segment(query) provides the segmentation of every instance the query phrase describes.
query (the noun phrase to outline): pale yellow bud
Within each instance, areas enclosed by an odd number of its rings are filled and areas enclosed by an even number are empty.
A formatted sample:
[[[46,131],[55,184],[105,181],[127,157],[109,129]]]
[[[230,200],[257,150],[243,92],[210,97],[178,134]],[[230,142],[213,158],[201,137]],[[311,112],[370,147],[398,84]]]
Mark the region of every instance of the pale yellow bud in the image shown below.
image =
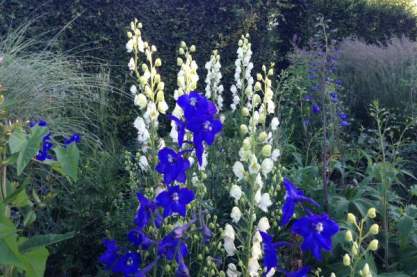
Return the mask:
[[[186,48],[187,46],[185,42],[183,41],[181,41],[180,46],[182,48]]]
[[[132,38],[133,34],[129,31],[128,33],[127,31],[127,35],[129,39]]]
[[[244,135],[248,133],[248,128],[245,124],[241,124],[243,125],[240,125],[240,132],[243,136]]]
[[[257,75],[257,80],[260,81],[262,80],[262,76],[259,72]]]
[[[146,77],[145,76],[141,76],[139,79],[140,84],[143,86],[145,86],[145,85],[147,81]]]
[[[268,136],[266,132],[265,131],[261,132],[258,136],[259,143],[260,142],[264,142],[267,138]]]
[[[264,145],[262,149],[262,155],[266,157],[267,157],[271,156],[272,150],[272,146],[269,144],[265,145]]]
[[[259,95],[257,94],[255,94],[252,100],[252,103],[254,107],[258,106],[261,102],[261,99]]]
[[[162,91],[163,89],[164,91],[164,82],[159,82],[158,85],[157,89]]]
[[[238,41],[238,45],[240,48],[243,44],[243,41],[241,40]]]
[[[271,76],[275,73],[274,72],[273,68],[270,68],[268,72],[268,75]]]
[[[347,230],[345,234],[345,240],[349,242],[351,242],[353,239],[352,232],[349,230]]]
[[[266,72],[266,66],[264,65],[262,65],[262,71],[265,72]]]
[[[376,209],[374,208],[370,208],[367,213],[368,217],[372,219],[376,217]]]
[[[160,74],[156,74],[154,78],[154,81],[157,83],[161,82],[160,81]]]
[[[377,239],[373,239],[375,240],[372,240],[368,246],[368,249],[372,251],[376,251],[378,248],[379,241]]]
[[[363,266],[362,272],[364,276],[368,276],[370,273],[370,269],[368,263],[365,263],[364,268]]]
[[[255,87],[254,88],[256,92],[261,90],[262,88],[261,84],[258,80],[255,84]]]
[[[147,99],[145,95],[141,93],[135,96],[135,101],[134,99],[135,105],[136,105],[140,107],[140,109],[144,109],[147,105]]]
[[[154,52],[158,51],[157,50],[156,46],[154,45],[151,46],[151,51]]]
[[[379,232],[379,226],[378,224],[374,224],[370,227],[369,232],[373,235],[377,235]]]
[[[155,66],[158,67],[159,67],[163,64],[162,63],[160,58],[157,58],[155,62]]]
[[[357,256],[359,251],[359,248],[357,243],[355,241],[352,246],[352,250],[351,251],[353,256]]]
[[[183,60],[179,57],[177,59],[177,65],[180,66],[183,64]]]
[[[196,50],[196,49],[195,45],[191,45],[190,50],[190,52],[195,52]]]
[[[350,213],[348,213],[347,217],[347,221],[352,224],[356,224],[356,218],[354,214]]]
[[[245,150],[249,150],[251,146],[251,144],[250,137],[249,139],[248,137],[244,139],[243,142],[243,147]]]
[[[148,67],[147,64],[143,63],[141,67],[143,69],[141,70],[145,72],[148,71]]]
[[[245,107],[244,106],[241,110],[241,114],[246,117],[247,116],[249,115],[249,109]]]
[[[346,253],[343,257],[343,264],[346,266],[350,266],[351,262],[351,259],[349,255],[347,254]]]
[[[156,97],[156,101],[159,102],[164,101],[164,95],[163,91],[159,90],[161,91],[158,91]]]
[[[333,271],[330,275],[330,277],[336,277],[336,275]]]

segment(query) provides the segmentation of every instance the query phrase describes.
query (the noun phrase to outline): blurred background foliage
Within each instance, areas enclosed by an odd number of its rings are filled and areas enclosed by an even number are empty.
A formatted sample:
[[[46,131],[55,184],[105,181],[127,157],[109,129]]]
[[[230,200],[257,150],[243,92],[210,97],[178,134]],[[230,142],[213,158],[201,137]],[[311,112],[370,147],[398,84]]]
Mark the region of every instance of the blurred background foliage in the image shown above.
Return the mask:
[[[43,1],[23,0],[0,0],[0,53],[6,57],[0,73],[0,82],[5,85],[11,96],[10,109],[17,117],[26,119],[34,114],[44,115],[54,128],[65,130],[81,130],[83,137],[81,179],[74,184],[48,179],[41,173],[34,173],[40,184],[47,184],[49,193],[44,197],[49,204],[40,214],[39,224],[34,227],[34,231],[59,233],[76,231],[76,238],[53,247],[48,266],[49,276],[96,276],[98,271],[97,258],[100,253],[99,243],[109,230],[116,237],[127,229],[136,203],[129,186],[129,178],[123,164],[125,149],[134,151],[135,133],[132,123],[137,114],[128,91],[132,81],[127,71],[128,56],[125,48],[128,25],[134,17],[143,22],[145,39],[159,47],[157,53],[162,60],[161,75],[166,85],[167,97],[172,97],[177,73],[176,56],[178,45],[183,40],[198,47],[195,57],[199,65],[200,85],[199,90],[203,90],[205,71],[204,66],[213,48],[220,50],[226,101],[233,76],[237,42],[242,34],[250,33],[256,72],[263,63],[275,62],[279,69],[288,69],[289,75],[280,79],[282,91],[289,87],[288,93],[292,98],[305,87],[302,80],[303,72],[291,63],[291,55],[295,46],[308,50],[310,40],[316,32],[314,27],[317,17],[321,15],[331,23],[332,38],[340,42],[340,58],[338,73],[344,84],[345,92],[343,97],[357,126],[372,125],[367,106],[376,98],[382,106],[399,111],[399,117],[415,112],[415,100],[417,65],[415,43],[417,32],[416,12],[412,0],[195,0],[191,1],[181,0],[47,0]],[[297,160],[304,152],[285,150]],[[300,171],[293,175],[302,176],[301,170],[309,171],[300,161]],[[297,119],[288,111],[289,121]],[[310,172],[319,171],[313,164]],[[414,155],[415,143],[409,152]],[[417,165],[409,170],[417,172]]]

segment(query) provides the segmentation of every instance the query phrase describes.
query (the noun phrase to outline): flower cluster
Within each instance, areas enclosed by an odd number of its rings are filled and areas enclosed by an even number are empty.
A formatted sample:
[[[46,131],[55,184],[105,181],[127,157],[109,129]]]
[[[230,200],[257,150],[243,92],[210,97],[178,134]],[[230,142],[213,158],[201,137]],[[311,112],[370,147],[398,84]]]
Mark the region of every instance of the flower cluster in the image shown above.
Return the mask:
[[[136,80],[135,84],[130,87],[130,91],[134,99],[134,103],[142,112],[141,116],[138,116],[134,122],[134,126],[137,130],[138,134],[138,141],[141,148],[138,156],[140,168],[145,171],[154,166],[154,164],[148,165],[153,160],[149,153],[155,153],[165,142],[157,136],[158,120],[159,114],[165,114],[168,109],[168,106],[165,100],[164,93],[165,86],[158,71],[162,64],[161,58],[153,58],[157,50],[155,46],[143,40],[141,30],[143,25],[136,19],[131,23],[130,30],[127,34],[129,40],[126,45],[127,52],[132,54],[128,66],[131,73]]]
[[[168,261],[175,261],[177,265],[176,276],[191,276],[185,261],[189,251],[186,241],[187,233],[197,221],[195,217],[187,223],[178,226],[160,238],[158,232],[152,232],[153,236],[148,234],[145,230],[162,230],[165,221],[169,218],[187,218],[187,208],[195,198],[194,192],[190,189],[181,185],[187,183],[187,171],[191,166],[189,159],[190,153],[195,153],[200,163],[205,143],[211,145],[214,141],[215,137],[222,128],[220,121],[216,119],[217,110],[214,104],[198,92],[192,92],[178,97],[177,104],[182,110],[184,121],[174,116],[170,116],[178,128],[178,140],[179,151],[175,151],[173,148],[165,147],[159,150],[158,155],[159,162],[156,166],[156,171],[163,175],[163,181],[166,186],[165,190],[161,189],[153,200],[138,192],[137,197],[140,204],[134,219],[135,227],[128,232],[128,240],[135,251],[121,249],[114,241],[105,240],[106,251],[100,258],[106,269],[129,276],[143,276],[156,265],[159,260],[164,258]],[[141,268],[142,259],[139,250],[149,250],[153,246],[157,254],[153,262]],[[212,234],[206,225],[200,224],[203,236],[207,241]],[[185,136],[193,138],[191,142],[185,141]],[[184,146],[190,144],[194,147],[185,148]]]
[[[252,76],[251,77],[251,72],[254,66],[251,61],[252,55],[251,44],[249,40],[249,34],[246,34],[246,36],[242,36],[238,43],[237,58],[235,62],[235,70],[234,77],[236,84],[231,86],[230,90],[232,93],[232,101],[231,108],[234,112],[241,101],[244,103],[249,100],[250,96],[253,92],[253,88],[254,80]]]
[[[51,132],[49,132],[43,136],[42,140],[42,144],[36,156],[36,160],[41,161],[51,160],[55,160],[55,159],[50,153],[50,151],[54,146],[51,136]],[[74,133],[68,138],[64,138],[64,145],[65,147],[73,143],[79,143],[81,139],[80,140],[80,136],[76,133]],[[33,128],[37,126],[43,128],[47,128],[48,125],[46,121],[42,120],[37,121],[39,122],[35,122],[33,121],[29,122],[29,128]]]
[[[205,81],[206,85],[205,94],[208,99],[213,99],[216,103],[220,112],[223,108],[223,99],[222,95],[224,88],[221,84],[221,80],[222,76],[221,71],[220,56],[217,50],[214,50],[211,56],[209,61],[204,65],[207,71],[207,75]]]
[[[194,91],[197,87],[199,77],[197,73],[198,65],[193,59],[192,54],[196,51],[196,47],[192,44],[189,48],[185,42],[181,42],[179,50],[179,56],[177,59],[177,65],[181,67],[177,75],[177,84],[178,88],[174,92],[174,99],[176,100],[186,92]],[[171,130],[170,135],[173,141],[176,142],[178,137],[177,128],[174,121],[171,124]],[[182,108],[177,103],[172,113],[176,118],[181,119],[183,116]]]
[[[358,222],[354,214],[348,212],[347,218],[347,222],[353,227],[347,229],[345,233],[345,240],[351,244],[350,252],[345,254],[343,257],[343,264],[350,268],[350,276],[357,276],[357,272],[361,277],[370,277],[375,276],[370,269],[368,263],[365,263],[362,269],[358,271],[359,264],[364,260],[367,255],[369,251],[377,251],[379,243],[377,239],[373,239],[369,242],[367,247],[364,247],[365,242],[369,237],[377,235],[379,232],[379,225],[375,223],[370,226],[367,232],[365,225],[368,219],[374,219],[376,216],[376,208],[370,208],[367,213],[367,215]]]

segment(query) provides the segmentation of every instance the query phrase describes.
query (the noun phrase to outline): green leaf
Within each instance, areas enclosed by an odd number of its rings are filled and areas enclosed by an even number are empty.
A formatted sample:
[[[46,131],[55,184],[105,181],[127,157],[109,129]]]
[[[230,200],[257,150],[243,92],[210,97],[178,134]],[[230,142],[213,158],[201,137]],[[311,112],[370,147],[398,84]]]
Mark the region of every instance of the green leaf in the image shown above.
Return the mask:
[[[48,130],[48,129],[43,127],[37,126],[36,126],[31,129],[31,132],[27,140],[20,148],[19,155],[17,159],[17,174],[20,175],[34,156],[36,155],[39,150],[43,137],[47,134]]]
[[[15,236],[16,234],[16,228],[12,221],[9,218],[5,216],[5,208],[6,206],[2,203],[0,201],[0,239],[3,239],[10,236]]]
[[[399,231],[400,235],[399,236],[400,240],[400,244],[401,248],[405,248],[407,246],[409,239],[410,232],[413,230],[414,220],[414,219],[407,215],[403,215],[398,222],[397,227]]]
[[[16,198],[18,198],[20,193],[24,190],[25,190],[29,183],[27,182],[25,182],[21,185],[9,195],[8,194],[5,200],[4,198],[4,204],[9,204],[14,202]]]
[[[79,151],[75,143],[72,143],[65,148],[61,147],[58,147],[54,148],[57,158],[63,173],[74,181],[77,181],[78,177],[78,173],[79,155],[80,157]]]
[[[21,191],[17,194],[15,196],[11,202],[12,205],[19,208],[27,206],[31,206],[33,205],[28,196],[26,192],[26,190],[19,190]]]
[[[10,149],[11,153],[13,154],[18,152],[21,151],[21,150],[26,142],[27,142],[26,135],[23,129],[22,128],[18,128],[14,130],[14,131],[11,135],[8,142]]]
[[[62,241],[73,238],[75,233],[73,232],[67,232],[69,233],[61,234],[55,234],[37,235],[30,238],[26,240],[21,244],[19,246],[19,250],[23,253],[30,251],[36,248],[50,245]]]
[[[21,256],[18,250],[15,234],[7,237],[0,239],[0,265],[13,265],[21,268],[25,267],[21,260]]]
[[[38,247],[27,253],[23,255],[22,259],[25,263],[25,276],[32,277],[43,277],[45,272],[46,264],[47,259],[49,254],[48,250],[44,247]]]
[[[26,227],[27,226],[33,223],[36,219],[36,213],[31,209],[27,211],[24,215],[23,225]]]

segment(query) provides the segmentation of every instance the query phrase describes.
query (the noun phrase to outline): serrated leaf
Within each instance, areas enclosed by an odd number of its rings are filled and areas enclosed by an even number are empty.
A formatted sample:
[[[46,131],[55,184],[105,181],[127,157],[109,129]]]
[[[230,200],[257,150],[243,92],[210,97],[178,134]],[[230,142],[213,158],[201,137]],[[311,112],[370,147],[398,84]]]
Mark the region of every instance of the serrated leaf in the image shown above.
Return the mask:
[[[54,148],[60,168],[65,175],[69,177],[74,181],[77,181],[78,177],[78,171],[79,155],[80,157],[79,151],[75,143],[72,143],[65,148],[61,147],[58,147]]]
[[[70,233],[60,234],[53,234],[37,235],[30,238],[26,240],[21,244],[19,246],[19,250],[23,253],[30,251],[31,251],[36,248],[50,245],[62,241],[73,238],[75,233],[73,232],[68,232]]]
[[[43,137],[47,134],[48,130],[48,129],[43,127],[37,126],[36,126],[31,129],[31,132],[27,140],[23,145],[20,150],[19,153],[17,160],[17,174],[20,175],[34,156],[38,153]]]
[[[9,147],[12,155],[13,154],[19,152],[27,141],[26,136],[26,134],[22,128],[18,128],[14,130],[14,131],[11,135],[8,141]]]

